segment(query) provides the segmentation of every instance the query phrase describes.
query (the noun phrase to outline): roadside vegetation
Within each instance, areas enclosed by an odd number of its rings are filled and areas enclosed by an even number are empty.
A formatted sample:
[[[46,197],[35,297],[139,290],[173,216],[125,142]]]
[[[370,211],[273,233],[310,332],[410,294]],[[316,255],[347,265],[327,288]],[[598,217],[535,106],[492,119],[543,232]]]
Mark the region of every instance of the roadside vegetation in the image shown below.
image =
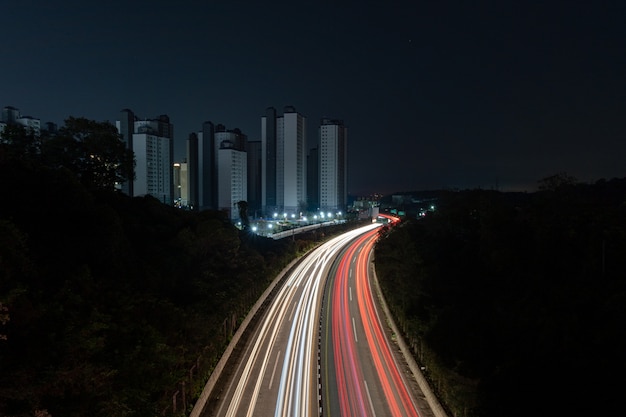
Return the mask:
[[[20,127],[8,126],[0,138],[0,184],[4,197],[0,209],[0,415],[10,417],[96,417],[181,416],[188,413],[233,334],[255,301],[289,262],[331,236],[358,225],[355,221],[276,241],[235,228],[221,211],[192,212],[169,207],[150,197],[131,198],[113,190],[115,184],[133,179],[133,162],[111,124],[70,118],[55,137],[37,138]],[[419,219],[407,220],[383,233],[376,247],[376,267],[383,292],[417,360],[438,396],[454,417],[588,414],[605,415],[618,408],[626,386],[626,255],[626,178],[581,185],[565,174],[544,179],[536,193],[504,193],[480,190],[440,193],[436,210]]]
[[[235,228],[222,212],[213,211],[193,212],[169,207],[150,197],[131,198],[113,190],[114,183],[132,178],[132,161],[111,124],[70,118],[55,138],[37,138],[19,127],[9,126],[0,140],[0,188],[5,196],[0,207],[0,416],[48,417],[182,416],[189,412],[238,325],[268,285],[290,261],[328,237],[355,225],[344,224],[278,241]]]
[[[594,184],[580,184],[569,176],[560,174],[541,181],[539,191],[532,193],[506,193],[478,190],[443,193],[434,212],[418,220],[408,220],[383,235],[376,247],[376,267],[382,290],[417,360],[437,394],[453,417],[475,417],[581,415],[609,415],[620,407],[626,385],[626,327],[626,179],[601,180]]]

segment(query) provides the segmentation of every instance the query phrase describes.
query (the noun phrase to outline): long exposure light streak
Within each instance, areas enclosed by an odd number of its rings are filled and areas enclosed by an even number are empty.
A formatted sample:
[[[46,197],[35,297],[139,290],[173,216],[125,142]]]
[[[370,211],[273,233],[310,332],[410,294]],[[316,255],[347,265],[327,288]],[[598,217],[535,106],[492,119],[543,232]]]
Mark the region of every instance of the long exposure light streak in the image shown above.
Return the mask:
[[[381,319],[377,311],[369,282],[368,268],[370,255],[377,236],[377,231],[373,230],[355,239],[344,252],[338,264],[334,278],[332,290],[332,305],[331,330],[336,382],[338,391],[339,415],[343,417],[350,416],[375,416],[376,412],[369,396],[370,389],[365,378],[364,367],[372,363],[379,381],[372,381],[379,385],[387,406],[383,409],[394,417],[418,416],[417,408],[399,369],[384,331]],[[362,328],[368,348],[368,354],[364,355],[363,350],[358,347],[360,340],[357,336],[355,321],[359,322],[358,327]],[[355,309],[351,307],[353,298],[351,280],[353,267],[355,272],[353,279],[355,288],[358,317],[354,313]]]
[[[343,248],[356,237],[373,229],[377,225],[370,225],[348,232],[325,243],[304,258],[285,279],[267,310],[256,331],[254,339],[247,348],[244,360],[239,363],[235,372],[237,376],[225,389],[225,398],[217,408],[217,416],[243,416],[250,417],[255,415],[294,416],[319,416],[319,395],[318,344],[321,303],[324,287],[330,266]]]

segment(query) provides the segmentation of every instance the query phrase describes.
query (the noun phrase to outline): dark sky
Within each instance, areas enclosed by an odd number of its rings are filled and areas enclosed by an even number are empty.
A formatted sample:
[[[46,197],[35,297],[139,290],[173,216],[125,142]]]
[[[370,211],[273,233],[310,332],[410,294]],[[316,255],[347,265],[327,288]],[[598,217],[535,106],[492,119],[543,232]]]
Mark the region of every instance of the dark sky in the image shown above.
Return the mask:
[[[129,108],[145,119],[167,113],[175,127],[176,160],[182,160],[188,133],[199,130],[205,120],[242,130],[252,140],[260,140],[260,119],[266,107],[292,105],[307,118],[310,147],[315,145],[320,117],[343,119],[349,130],[349,192],[356,194],[444,188],[488,188],[533,190],[540,179],[563,171],[585,182],[626,176],[626,2],[622,1],[325,1],[296,1],[128,0],[84,1],[24,0],[7,2],[0,6],[0,107],[12,105],[24,114],[60,124],[69,116],[115,121],[121,108]]]

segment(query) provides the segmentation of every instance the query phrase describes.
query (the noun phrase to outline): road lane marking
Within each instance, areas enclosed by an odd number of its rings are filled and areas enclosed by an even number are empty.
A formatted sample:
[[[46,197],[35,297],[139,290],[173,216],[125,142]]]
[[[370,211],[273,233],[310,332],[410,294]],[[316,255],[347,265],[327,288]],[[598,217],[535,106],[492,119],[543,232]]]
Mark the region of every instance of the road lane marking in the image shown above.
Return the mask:
[[[358,342],[358,340],[356,331],[355,320],[353,316],[352,318],[353,330],[354,332],[355,342],[359,343]]]
[[[289,316],[289,321],[291,322],[293,319],[295,309],[297,305],[297,303],[294,303],[293,307],[292,308],[291,312]]]
[[[364,380],[364,383],[368,399],[372,413],[373,417],[376,417],[376,415],[373,404],[371,396],[369,390],[366,380]]]
[[[273,369],[269,383],[268,389],[271,389],[277,366],[281,353],[281,351],[278,351],[278,352]]]

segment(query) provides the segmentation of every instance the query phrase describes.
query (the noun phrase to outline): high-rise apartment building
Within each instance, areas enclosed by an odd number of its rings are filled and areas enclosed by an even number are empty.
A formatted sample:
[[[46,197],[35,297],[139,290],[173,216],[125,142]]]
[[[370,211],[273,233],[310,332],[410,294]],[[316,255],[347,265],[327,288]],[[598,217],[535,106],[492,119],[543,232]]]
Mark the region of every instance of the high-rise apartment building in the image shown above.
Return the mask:
[[[18,118],[21,117],[20,114],[19,109],[16,108],[12,106],[5,106],[2,111],[2,120],[5,124],[9,124],[16,123]]]
[[[209,121],[205,121],[202,126],[202,130],[197,133],[197,146],[194,153],[188,146],[188,156],[190,181],[194,181],[196,189],[194,200],[194,205],[198,210],[217,209],[218,205],[217,194],[217,167],[215,139],[215,125]]]
[[[290,214],[298,214],[306,209],[306,118],[295,110],[293,106],[286,106],[282,116],[277,116],[274,108],[268,108],[265,116],[262,117],[261,147],[264,160],[262,187],[262,210],[267,214],[274,212],[284,212]]]
[[[322,119],[319,130],[319,189],[320,209],[324,211],[345,211],[347,203],[347,129],[344,125],[342,120]]]
[[[311,212],[316,212],[320,210],[319,187],[319,147],[315,147],[310,150],[307,159],[307,196],[308,210]]]
[[[199,203],[198,170],[198,134],[194,132],[189,134],[187,142],[186,152],[187,156],[188,196],[188,207],[192,210],[199,210]]]
[[[277,210],[277,191],[276,176],[277,172],[276,139],[276,109],[270,106],[261,120],[261,142],[262,164],[262,191],[261,200],[262,210],[266,213]]]
[[[247,200],[247,166],[241,167],[241,163],[246,164],[246,150],[247,136],[238,129],[228,130],[221,124],[215,125],[211,122],[205,122],[201,132],[190,134],[187,144],[187,152],[189,183],[189,205],[199,210],[225,210],[231,218],[237,212],[233,210],[232,200],[243,201]]]
[[[188,178],[189,180],[188,171],[188,164],[185,162],[180,162],[178,163],[174,163],[173,176],[174,174],[174,198],[175,206],[181,208],[189,208],[189,193]]]
[[[247,201],[247,155],[245,150],[237,149],[234,143],[228,140],[225,140],[221,142],[218,154],[218,198],[219,210],[226,212],[230,219],[240,218],[237,204],[241,201]]]
[[[5,106],[2,111],[2,117],[1,121],[3,126],[10,125],[19,125],[23,126],[26,130],[32,134],[37,137],[41,136],[41,123],[40,119],[29,116],[22,116],[17,108],[10,106]]]
[[[174,148],[173,127],[167,115],[162,115],[155,119],[140,120],[130,109],[123,109],[121,113],[121,119],[116,122],[117,129],[129,148],[133,151],[135,159],[135,180],[122,190],[132,196],[139,196],[150,195],[158,199],[165,204],[172,205],[174,201],[173,153]]]
[[[241,201],[247,201],[247,155],[246,150],[247,136],[238,129],[227,130],[224,125],[218,124],[215,130],[215,136],[217,171],[217,186],[218,209],[227,212],[230,219],[238,218],[237,203]]]
[[[261,141],[248,141],[247,148],[246,146],[248,164],[247,173],[248,208],[251,217],[256,218],[261,214],[262,205],[262,201],[261,197],[262,193],[262,164]]]

